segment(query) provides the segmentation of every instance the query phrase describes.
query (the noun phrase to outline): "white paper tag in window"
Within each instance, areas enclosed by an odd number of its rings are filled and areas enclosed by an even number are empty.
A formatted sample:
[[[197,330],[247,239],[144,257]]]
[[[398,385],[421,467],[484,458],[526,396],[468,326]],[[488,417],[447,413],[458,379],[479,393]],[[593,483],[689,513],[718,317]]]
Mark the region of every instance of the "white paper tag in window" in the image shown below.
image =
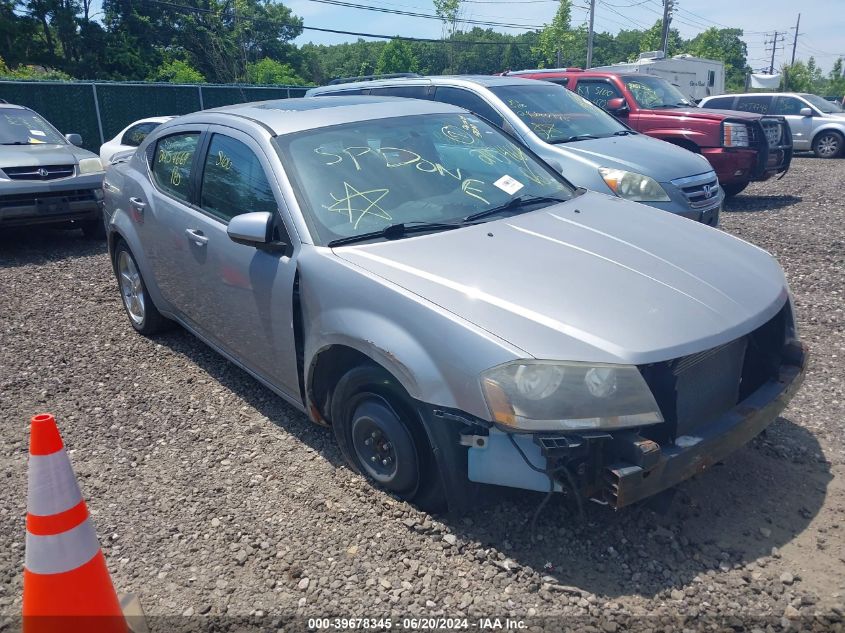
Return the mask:
[[[493,183],[496,187],[509,194],[512,195],[521,189],[524,185],[508,175],[505,175]]]
[[[43,137],[46,136],[46,133],[40,130],[29,130],[32,135],[39,136]]]

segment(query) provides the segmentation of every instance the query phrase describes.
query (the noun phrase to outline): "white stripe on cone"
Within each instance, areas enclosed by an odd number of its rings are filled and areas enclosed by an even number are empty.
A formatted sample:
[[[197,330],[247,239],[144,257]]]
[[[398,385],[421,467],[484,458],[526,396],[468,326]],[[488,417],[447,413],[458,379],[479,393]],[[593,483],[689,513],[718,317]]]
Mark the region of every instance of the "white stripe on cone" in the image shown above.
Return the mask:
[[[27,509],[30,514],[41,516],[48,516],[63,512],[75,506],[83,499],[65,449],[61,450],[48,455],[30,455],[29,460]]]
[[[99,545],[94,528],[89,518],[79,525],[61,534],[45,536],[26,533],[25,566],[28,571],[39,574],[57,574],[71,571],[90,561],[99,551]]]

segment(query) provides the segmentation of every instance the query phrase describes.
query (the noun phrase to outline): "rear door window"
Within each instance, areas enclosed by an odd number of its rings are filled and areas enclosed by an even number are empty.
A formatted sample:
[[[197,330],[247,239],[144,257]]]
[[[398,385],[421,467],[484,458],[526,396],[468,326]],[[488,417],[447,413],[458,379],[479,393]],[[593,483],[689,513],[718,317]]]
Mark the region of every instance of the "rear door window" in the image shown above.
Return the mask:
[[[769,114],[772,107],[772,96],[762,95],[749,95],[737,97],[737,102],[733,109],[740,111],[762,114]]]
[[[479,96],[466,89],[440,86],[436,88],[434,100],[462,107],[486,119],[492,123],[500,127],[504,124],[504,118],[491,106]]]
[[[609,100],[623,96],[621,92],[616,86],[605,80],[598,80],[580,79],[577,84],[576,89],[577,94],[588,100],[598,107],[605,109]]]
[[[198,145],[200,135],[197,131],[170,135],[162,138],[157,141],[152,164],[152,170],[153,178],[158,187],[173,197],[188,202],[190,195],[190,178],[194,158]]]
[[[246,144],[223,134],[213,134],[204,162],[200,192],[200,208],[224,222],[228,222],[233,217],[243,213],[264,211],[273,213],[277,208],[277,204],[264,170],[257,156]]]

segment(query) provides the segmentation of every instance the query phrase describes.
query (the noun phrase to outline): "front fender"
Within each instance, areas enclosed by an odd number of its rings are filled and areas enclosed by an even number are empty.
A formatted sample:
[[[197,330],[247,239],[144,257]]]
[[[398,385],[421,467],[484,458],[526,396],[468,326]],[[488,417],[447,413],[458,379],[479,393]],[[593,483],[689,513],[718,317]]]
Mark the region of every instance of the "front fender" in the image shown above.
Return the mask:
[[[692,143],[699,147],[709,147],[721,145],[711,138],[712,135],[689,129],[680,129],[670,128],[666,129],[660,128],[654,128],[648,131],[648,135],[670,143],[677,143],[682,141],[688,143]]]
[[[304,345],[303,350],[306,385],[310,385],[316,357],[330,347],[337,344],[353,349],[379,364],[392,374],[413,399],[438,406],[459,409],[481,418],[490,417],[480,388],[479,375],[484,370],[502,363],[527,356],[525,352],[423,298],[335,256],[330,250],[303,245],[298,262],[300,277],[299,290]]]

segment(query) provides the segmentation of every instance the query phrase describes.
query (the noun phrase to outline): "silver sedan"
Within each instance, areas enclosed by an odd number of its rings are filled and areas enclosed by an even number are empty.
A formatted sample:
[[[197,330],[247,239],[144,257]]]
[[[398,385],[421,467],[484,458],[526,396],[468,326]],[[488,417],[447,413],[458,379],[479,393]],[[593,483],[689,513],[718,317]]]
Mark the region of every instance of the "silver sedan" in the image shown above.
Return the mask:
[[[109,248],[130,324],[147,336],[176,321],[317,422],[331,427],[348,464],[378,485],[425,508],[466,509],[484,483],[548,492],[565,490],[620,507],[665,490],[729,454],[772,422],[801,383],[806,356],[796,334],[788,289],[781,268],[768,253],[722,232],[639,204],[574,187],[525,147],[465,110],[441,103],[380,97],[330,97],[237,105],[176,118],[153,131],[129,160],[108,167],[104,189]]]

